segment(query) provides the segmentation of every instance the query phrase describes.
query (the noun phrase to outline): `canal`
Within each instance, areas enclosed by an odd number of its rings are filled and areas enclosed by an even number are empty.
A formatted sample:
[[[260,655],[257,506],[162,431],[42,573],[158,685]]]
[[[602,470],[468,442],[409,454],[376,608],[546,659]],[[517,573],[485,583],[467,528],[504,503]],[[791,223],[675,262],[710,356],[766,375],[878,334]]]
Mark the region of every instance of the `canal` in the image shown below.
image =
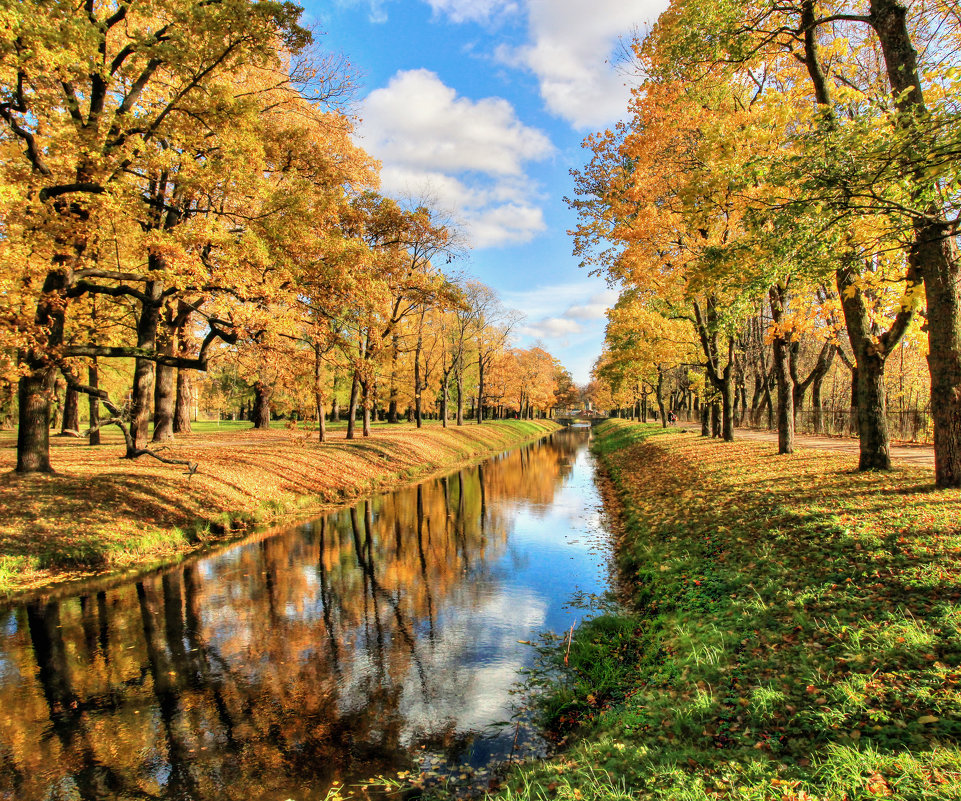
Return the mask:
[[[545,631],[563,632],[585,613],[569,605],[572,598],[604,592],[607,580],[606,545],[587,429],[570,429],[444,477],[376,497],[270,536],[254,539],[125,584],[79,586],[71,596],[37,600],[0,611],[0,800],[116,799],[314,801],[375,775],[411,775],[483,790],[492,764],[541,752],[544,743],[517,715],[515,685],[536,654],[528,643]]]

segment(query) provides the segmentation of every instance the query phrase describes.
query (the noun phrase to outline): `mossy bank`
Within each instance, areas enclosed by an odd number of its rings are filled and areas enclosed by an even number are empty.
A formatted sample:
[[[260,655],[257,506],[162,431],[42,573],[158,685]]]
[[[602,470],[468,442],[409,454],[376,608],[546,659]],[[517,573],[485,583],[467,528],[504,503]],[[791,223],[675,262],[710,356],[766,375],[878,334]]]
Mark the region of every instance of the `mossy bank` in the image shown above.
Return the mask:
[[[871,799],[961,799],[961,491],[933,491],[933,473],[915,468],[879,473],[856,473],[856,458],[814,451],[779,457],[774,446],[759,442],[725,443],[649,426],[612,421],[599,429],[596,449],[617,494],[619,509],[618,561],[630,600],[629,612],[601,615],[581,627],[544,703],[552,724],[575,743],[554,760],[518,770],[497,796],[502,799],[616,799],[832,801]]]
[[[196,474],[188,477],[180,469],[145,458],[134,461],[121,459],[123,446],[114,441],[93,449],[76,440],[57,441],[53,454],[56,474],[20,476],[12,472],[16,458],[12,438],[0,442],[0,509],[0,593],[8,598],[73,579],[155,566],[262,528],[309,516],[331,506],[447,470],[544,436],[559,427],[551,421],[499,421],[446,429],[436,424],[419,429],[407,424],[375,426],[371,438],[346,440],[342,428],[331,431],[328,443],[316,442],[316,432],[282,428],[260,431],[227,425],[178,438],[168,453],[199,464]]]

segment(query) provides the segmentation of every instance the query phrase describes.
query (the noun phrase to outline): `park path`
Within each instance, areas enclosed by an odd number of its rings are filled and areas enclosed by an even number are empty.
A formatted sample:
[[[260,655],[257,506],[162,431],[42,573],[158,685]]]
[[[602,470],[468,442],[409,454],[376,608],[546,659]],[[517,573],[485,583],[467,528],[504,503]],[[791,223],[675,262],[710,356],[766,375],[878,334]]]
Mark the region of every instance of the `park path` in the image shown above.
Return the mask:
[[[858,440],[850,438],[831,437],[807,435],[795,435],[795,446],[797,447],[832,451],[857,455],[859,451]],[[934,456],[933,447],[928,445],[891,445],[892,462],[934,468]],[[736,439],[744,439],[777,442],[777,432],[738,428],[735,432]]]

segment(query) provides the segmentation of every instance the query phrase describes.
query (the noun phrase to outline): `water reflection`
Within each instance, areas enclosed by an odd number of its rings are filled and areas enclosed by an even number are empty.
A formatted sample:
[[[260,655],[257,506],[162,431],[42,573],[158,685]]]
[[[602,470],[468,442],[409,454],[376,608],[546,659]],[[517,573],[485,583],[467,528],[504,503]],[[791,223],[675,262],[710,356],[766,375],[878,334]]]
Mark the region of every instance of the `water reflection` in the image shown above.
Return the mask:
[[[322,799],[333,781],[391,772],[427,761],[431,752],[478,765],[511,749],[513,729],[499,734],[489,726],[510,716],[509,689],[531,654],[519,641],[545,625],[560,630],[570,623],[562,604],[576,588],[590,593],[600,587],[599,558],[569,534],[596,529],[596,505],[585,433],[563,432],[547,440],[417,487],[377,497],[277,536],[246,544],[125,586],[87,592],[65,600],[33,602],[0,614],[0,799]]]

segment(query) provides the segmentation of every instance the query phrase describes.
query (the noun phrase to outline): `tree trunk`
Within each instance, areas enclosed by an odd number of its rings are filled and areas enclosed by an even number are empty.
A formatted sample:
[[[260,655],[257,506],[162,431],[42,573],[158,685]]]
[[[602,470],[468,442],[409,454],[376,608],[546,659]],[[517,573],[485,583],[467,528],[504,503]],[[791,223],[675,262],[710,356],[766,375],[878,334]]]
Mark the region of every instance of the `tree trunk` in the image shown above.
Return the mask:
[[[100,420],[99,412],[100,406],[100,399],[93,395],[88,395],[88,404],[89,426],[91,430],[88,439],[89,446],[99,446],[101,443],[101,433],[98,427]],[[95,389],[99,388],[99,367],[97,359],[95,357],[88,367],[88,385]]]
[[[153,442],[165,442],[174,439],[174,420],[177,396],[176,368],[165,365],[157,365],[154,392],[154,421]]]
[[[19,406],[16,472],[21,473],[43,472],[54,473],[49,458],[50,400],[54,388],[55,370],[52,366],[33,370],[20,378],[18,386],[18,400]]]
[[[923,279],[927,309],[928,361],[931,378],[931,412],[934,423],[935,477],[938,487],[961,486],[961,259],[940,201],[930,201],[923,217],[916,217],[914,223],[914,240],[908,251],[908,263]],[[917,58],[908,26],[906,4],[897,0],[870,0],[870,19],[879,39],[891,88],[899,113],[897,123],[908,136],[912,136],[912,127],[927,114]],[[921,167],[923,160],[907,165],[908,175],[915,181],[914,195],[922,198],[932,180]]]
[[[658,375],[658,379],[656,389],[656,397],[660,418],[661,418],[662,428],[667,428],[668,423],[663,396],[664,373],[660,364],[657,365]]]
[[[176,382],[176,401],[173,424],[173,430],[175,434],[186,434],[191,432],[191,412],[193,404],[192,379],[192,371],[185,368],[178,368]]]
[[[356,417],[357,407],[359,398],[360,380],[359,371],[355,369],[353,376],[349,401],[346,439],[355,439]]]
[[[891,467],[886,415],[886,405],[883,381],[886,355],[891,332],[897,330],[898,322],[905,313],[900,312],[891,329],[880,337],[874,337],[870,316],[865,300],[855,283],[856,277],[852,268],[842,268],[837,271],[837,283],[849,338],[854,354],[856,371],[852,371],[852,382],[856,397],[856,422],[859,440],[859,470],[887,470]],[[895,335],[889,346],[894,347],[900,337]],[[848,291],[849,286],[855,286],[855,292]]]
[[[61,428],[61,435],[65,435],[69,432],[78,432],[80,427],[79,404],[79,393],[72,387],[68,386],[66,391]]]
[[[857,421],[860,444],[859,470],[888,470],[891,466],[889,441],[886,417],[886,401],[884,383],[884,359],[864,353],[859,359],[858,378],[858,398]]]
[[[456,426],[463,426],[464,422],[464,400],[463,377],[463,368],[459,361],[458,367],[456,371],[456,389],[457,393]]]
[[[484,361],[479,352],[478,359],[478,389],[476,413],[477,425],[483,424],[484,392]]]
[[[132,392],[131,430],[135,449],[143,449],[147,447],[150,436],[151,408],[154,396],[155,362],[148,359],[136,358]],[[148,299],[143,303],[137,323],[137,347],[149,351],[156,350],[158,325],[160,320],[161,299],[161,285],[159,281],[148,281],[144,290]],[[151,269],[159,269],[161,265],[158,257],[151,255],[147,258]]]
[[[30,351],[18,354],[18,364],[24,371],[18,383],[18,408],[17,473],[53,472],[49,455],[50,402],[53,395],[56,372],[47,362],[43,353]],[[66,277],[63,271],[54,269],[48,272],[42,288],[42,292],[34,319],[38,330],[47,330],[46,343],[47,350],[52,350],[62,345],[65,322],[65,308],[61,297],[66,285]],[[65,261],[67,257],[58,257],[54,261]]]
[[[715,438],[720,438],[722,433],[722,412],[721,403],[716,399],[711,406],[711,422],[712,436]]]
[[[398,393],[396,379],[399,342],[399,335],[395,332],[392,337],[392,345],[391,368],[388,395],[388,423],[395,424],[399,422],[398,411]]]
[[[414,370],[414,383],[415,415],[416,424],[417,428],[421,428],[423,418],[421,392],[422,392],[421,371],[420,359],[423,345],[423,327],[424,315],[422,314],[418,331],[418,337],[415,349]]]
[[[825,375],[820,375],[815,378],[811,385],[812,419],[814,434],[823,434],[823,408],[821,391]]]
[[[791,367],[791,343],[787,340],[786,331],[777,329],[773,338],[773,355],[778,397],[777,406],[778,450],[779,454],[791,454],[794,450],[795,417],[794,402],[794,383]],[[783,320],[786,309],[786,289],[781,286],[774,286],[769,289],[769,301],[775,326],[779,326]]]
[[[362,436],[366,438],[371,436],[371,379],[365,381],[361,380],[362,398]]]
[[[441,412],[442,428],[448,428],[448,398],[449,394],[448,383],[448,378],[445,376],[442,382]]]
[[[706,437],[711,436],[711,412],[712,406],[705,402],[701,404],[700,412],[701,416],[701,436]]]
[[[324,442],[326,438],[325,402],[323,388],[321,364],[321,351],[319,345],[315,345],[314,350],[315,359],[314,370],[314,394],[315,406],[318,423],[318,438],[320,442]]]
[[[13,428],[14,411],[16,407],[16,398],[17,394],[16,385],[12,382],[0,382],[0,430],[8,430]]]
[[[251,416],[253,420],[255,429],[265,430],[270,428],[270,387],[262,381],[258,381],[254,383],[254,402]]]

